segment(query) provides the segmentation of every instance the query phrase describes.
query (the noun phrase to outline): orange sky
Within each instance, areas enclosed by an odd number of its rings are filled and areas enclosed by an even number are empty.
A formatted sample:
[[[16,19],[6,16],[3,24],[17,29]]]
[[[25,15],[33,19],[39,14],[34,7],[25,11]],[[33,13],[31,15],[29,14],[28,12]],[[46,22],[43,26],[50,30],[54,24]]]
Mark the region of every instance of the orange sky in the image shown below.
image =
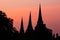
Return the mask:
[[[19,31],[19,28],[22,15],[24,20],[24,26],[26,30],[27,27],[25,26],[27,26],[29,15],[30,10],[32,14],[32,20],[33,24],[31,25],[35,26],[37,21],[38,15],[38,8],[40,2],[42,7],[41,6],[42,10],[41,8],[42,11],[42,15],[44,23],[46,24],[48,28],[53,29],[54,33],[60,33],[59,29],[60,31],[60,26],[59,28],[60,24],[59,25],[60,21],[60,17],[59,19],[60,15],[60,0],[0,0],[0,10],[1,10],[7,14],[7,16],[13,19],[14,19],[14,25]]]

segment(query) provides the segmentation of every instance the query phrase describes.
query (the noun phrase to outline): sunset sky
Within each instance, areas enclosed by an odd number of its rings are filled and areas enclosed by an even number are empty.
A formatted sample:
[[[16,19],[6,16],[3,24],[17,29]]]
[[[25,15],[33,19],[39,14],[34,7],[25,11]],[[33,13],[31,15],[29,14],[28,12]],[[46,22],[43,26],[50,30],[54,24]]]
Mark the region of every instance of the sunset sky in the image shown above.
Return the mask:
[[[24,29],[26,30],[27,27],[26,27],[28,24],[27,25],[28,21],[30,12],[31,10],[32,18],[32,25],[34,26],[33,29],[35,27],[38,17],[39,4],[41,4],[42,16],[43,20],[47,27],[48,28],[52,29],[54,33],[59,33],[60,35],[60,0],[0,0],[0,10],[1,10],[7,14],[7,16],[13,19],[14,19],[14,25],[17,29],[18,31],[20,27],[21,16],[22,18],[23,16],[24,22]]]

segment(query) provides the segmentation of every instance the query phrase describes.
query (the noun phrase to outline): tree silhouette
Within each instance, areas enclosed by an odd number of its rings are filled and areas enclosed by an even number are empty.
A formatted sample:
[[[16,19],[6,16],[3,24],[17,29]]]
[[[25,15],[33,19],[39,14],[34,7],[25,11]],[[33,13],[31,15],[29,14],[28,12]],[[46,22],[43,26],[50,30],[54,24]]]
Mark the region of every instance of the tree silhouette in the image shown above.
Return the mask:
[[[13,36],[14,32],[12,31],[14,31],[13,24],[13,19],[7,17],[5,13],[1,11],[0,12],[0,37],[4,39],[9,40],[13,39],[14,34]]]

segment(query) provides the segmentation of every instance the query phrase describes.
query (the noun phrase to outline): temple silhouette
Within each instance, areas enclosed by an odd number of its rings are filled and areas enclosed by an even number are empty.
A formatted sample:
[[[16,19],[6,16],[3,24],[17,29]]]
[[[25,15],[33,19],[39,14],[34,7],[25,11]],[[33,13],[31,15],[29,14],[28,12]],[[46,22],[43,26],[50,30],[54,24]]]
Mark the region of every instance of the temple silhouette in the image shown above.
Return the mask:
[[[13,19],[7,17],[7,16],[4,12],[0,11],[0,40],[60,40],[60,37],[57,32],[56,36],[55,34],[53,35],[52,33],[53,31],[45,26],[47,25],[43,23],[42,14],[41,9],[41,5],[39,5],[39,11],[37,24],[36,25],[34,30],[32,24],[31,11],[30,12],[29,18],[28,25],[26,32],[24,32],[24,26],[23,21],[23,17],[21,18],[21,22],[20,31],[19,33],[13,25]]]

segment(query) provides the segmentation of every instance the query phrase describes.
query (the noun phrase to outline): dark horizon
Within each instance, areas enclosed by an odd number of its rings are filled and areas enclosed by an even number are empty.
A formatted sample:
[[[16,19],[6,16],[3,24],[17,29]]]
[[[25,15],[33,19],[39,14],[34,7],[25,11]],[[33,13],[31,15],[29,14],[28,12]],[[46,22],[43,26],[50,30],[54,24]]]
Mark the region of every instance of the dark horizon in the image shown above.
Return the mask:
[[[28,24],[30,11],[31,11],[32,21],[33,28],[35,28],[35,25],[37,24],[38,16],[39,6],[40,2],[41,4],[42,18],[47,27],[48,28],[53,30],[53,33],[56,33],[54,34],[59,33],[60,36],[60,17],[59,19],[60,15],[60,0],[0,0],[0,10],[1,10],[7,14],[7,17],[9,17],[13,19],[14,21],[13,25],[14,24],[13,26],[16,27],[17,30],[20,30],[20,26],[21,22],[20,24],[21,20],[21,17],[23,17],[24,25],[24,31],[25,29],[26,31],[27,27]]]
[[[31,11],[29,16],[29,22],[28,23],[27,29],[26,32],[24,33],[24,25],[23,25],[23,18],[21,18],[21,26],[20,27],[21,27],[20,32],[18,32],[15,27],[13,27],[13,19],[7,17],[5,13],[4,12],[0,11],[0,39],[2,39],[3,40],[4,39],[4,40],[41,40],[42,39],[42,40],[60,40],[60,36],[58,35],[58,33],[56,35],[55,34],[54,35],[52,34],[53,31],[50,29],[46,27],[46,24],[45,25],[42,19],[41,5],[39,5],[39,16],[38,16],[38,21],[37,21],[37,24],[35,28],[35,30],[33,30],[33,26],[32,26],[32,17],[31,17]],[[2,39],[2,38],[4,38]]]

